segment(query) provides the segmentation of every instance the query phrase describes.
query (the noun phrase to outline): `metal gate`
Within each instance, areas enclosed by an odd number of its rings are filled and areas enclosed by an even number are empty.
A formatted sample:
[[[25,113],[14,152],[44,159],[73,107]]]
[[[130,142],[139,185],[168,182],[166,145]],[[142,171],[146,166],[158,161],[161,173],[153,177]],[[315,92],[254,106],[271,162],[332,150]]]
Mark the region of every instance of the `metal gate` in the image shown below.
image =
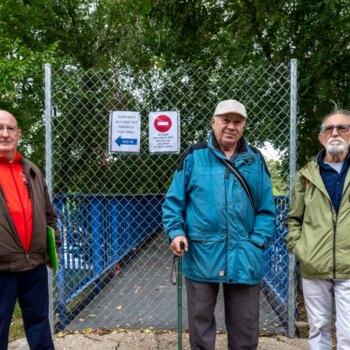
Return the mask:
[[[161,208],[163,199],[182,154],[191,143],[206,140],[210,125],[210,120],[217,102],[224,99],[236,98],[247,106],[248,118],[245,136],[253,145],[263,149],[266,156],[274,154],[275,160],[271,162],[277,212],[277,231],[273,241],[266,251],[265,275],[261,295],[261,332],[293,334],[295,305],[294,290],[294,261],[290,263],[284,240],[285,233],[284,220],[288,204],[289,189],[295,170],[296,63],[293,59],[289,65],[267,66],[248,66],[237,69],[216,69],[211,71],[182,67],[175,70],[155,70],[135,74],[131,69],[83,70],[74,66],[66,66],[54,69],[49,65],[45,66],[46,131],[46,170],[48,186],[59,216],[59,226],[63,244],[60,251],[61,265],[56,275],[51,275],[51,317],[55,330],[95,328],[176,329],[176,288],[170,284],[172,257],[161,223]],[[141,150],[139,154],[124,154],[112,155],[108,153],[109,131],[109,116],[111,111],[137,111],[141,113]],[[179,154],[150,154],[148,146],[148,114],[154,111],[178,111],[181,121],[181,148]],[[224,329],[222,301],[216,309],[218,329]],[[186,328],[187,320],[184,311],[184,324]]]

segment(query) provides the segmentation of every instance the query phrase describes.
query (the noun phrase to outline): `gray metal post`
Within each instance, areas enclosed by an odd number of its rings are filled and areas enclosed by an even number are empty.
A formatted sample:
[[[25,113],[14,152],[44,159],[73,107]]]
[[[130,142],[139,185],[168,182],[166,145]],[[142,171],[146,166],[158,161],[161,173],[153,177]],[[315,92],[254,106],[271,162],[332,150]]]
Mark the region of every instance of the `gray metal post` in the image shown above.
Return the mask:
[[[290,151],[290,158],[289,162],[290,174],[290,181],[289,185],[290,193],[290,200],[296,171],[296,150],[297,132],[296,128],[297,118],[297,59],[291,59],[290,64],[291,71],[290,80]],[[295,320],[296,298],[295,292],[296,288],[295,283],[295,258],[293,254],[289,254],[289,277],[288,300],[288,336],[293,337],[295,334]]]
[[[52,111],[51,88],[51,64],[45,64],[45,166],[46,180],[50,197],[52,198]],[[53,304],[54,300],[53,295],[53,280],[54,276],[52,270],[53,269],[49,269],[48,284],[49,282],[49,315],[51,331],[52,335],[54,332],[54,309]]]

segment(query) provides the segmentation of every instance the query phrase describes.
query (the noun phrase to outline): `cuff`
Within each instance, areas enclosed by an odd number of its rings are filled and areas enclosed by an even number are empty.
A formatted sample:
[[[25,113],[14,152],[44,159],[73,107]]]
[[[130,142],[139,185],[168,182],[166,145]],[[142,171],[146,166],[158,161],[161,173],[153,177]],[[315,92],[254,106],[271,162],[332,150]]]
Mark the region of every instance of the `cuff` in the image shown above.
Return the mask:
[[[172,230],[172,231],[168,233],[169,239],[171,242],[175,237],[180,236],[186,236],[183,230],[181,229],[175,229],[177,230]]]
[[[251,235],[250,237],[250,241],[256,246],[262,249],[265,249],[267,245],[267,243],[264,238],[260,237],[256,235]]]

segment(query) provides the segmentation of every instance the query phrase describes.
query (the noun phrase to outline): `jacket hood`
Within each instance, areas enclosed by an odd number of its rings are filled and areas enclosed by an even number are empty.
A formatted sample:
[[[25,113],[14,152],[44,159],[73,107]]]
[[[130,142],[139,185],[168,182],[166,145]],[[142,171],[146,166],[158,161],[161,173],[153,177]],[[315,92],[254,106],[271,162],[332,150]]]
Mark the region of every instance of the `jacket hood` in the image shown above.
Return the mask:
[[[329,198],[329,195],[327,190],[325,186],[320,173],[320,169],[319,165],[317,161],[317,156],[311,159],[300,171],[301,174],[304,178],[304,186],[305,188],[308,182],[309,182],[315,185],[319,190],[323,192],[326,197]]]
[[[322,191],[323,191],[326,196],[329,197],[328,193],[323,182],[320,171],[319,159],[324,156],[324,150],[320,152],[307,163],[300,171],[300,172],[304,177],[306,180],[312,183],[316,186]],[[345,180],[344,186],[346,186],[350,181],[350,172],[348,172],[348,173]],[[346,159],[345,161],[350,161],[350,154],[349,154]]]

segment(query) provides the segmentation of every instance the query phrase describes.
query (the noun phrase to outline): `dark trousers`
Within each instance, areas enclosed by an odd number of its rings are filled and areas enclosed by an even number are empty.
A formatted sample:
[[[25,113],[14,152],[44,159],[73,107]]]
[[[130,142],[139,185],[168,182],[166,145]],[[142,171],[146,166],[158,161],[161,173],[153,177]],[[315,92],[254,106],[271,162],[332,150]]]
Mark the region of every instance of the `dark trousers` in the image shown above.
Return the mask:
[[[0,272],[0,350],[8,350],[9,330],[17,298],[21,309],[25,331],[30,350],[54,350],[54,345],[52,339],[48,316],[48,275],[46,266],[40,265],[34,269],[22,272]]]
[[[258,346],[259,330],[259,305],[260,285],[227,284],[223,284],[225,311],[225,322],[227,330],[228,344],[228,349],[233,350],[256,350]],[[189,333],[191,350],[215,350],[216,330],[216,325],[214,313],[219,287],[219,283],[215,283],[197,282],[186,278],[187,299],[188,309]]]

